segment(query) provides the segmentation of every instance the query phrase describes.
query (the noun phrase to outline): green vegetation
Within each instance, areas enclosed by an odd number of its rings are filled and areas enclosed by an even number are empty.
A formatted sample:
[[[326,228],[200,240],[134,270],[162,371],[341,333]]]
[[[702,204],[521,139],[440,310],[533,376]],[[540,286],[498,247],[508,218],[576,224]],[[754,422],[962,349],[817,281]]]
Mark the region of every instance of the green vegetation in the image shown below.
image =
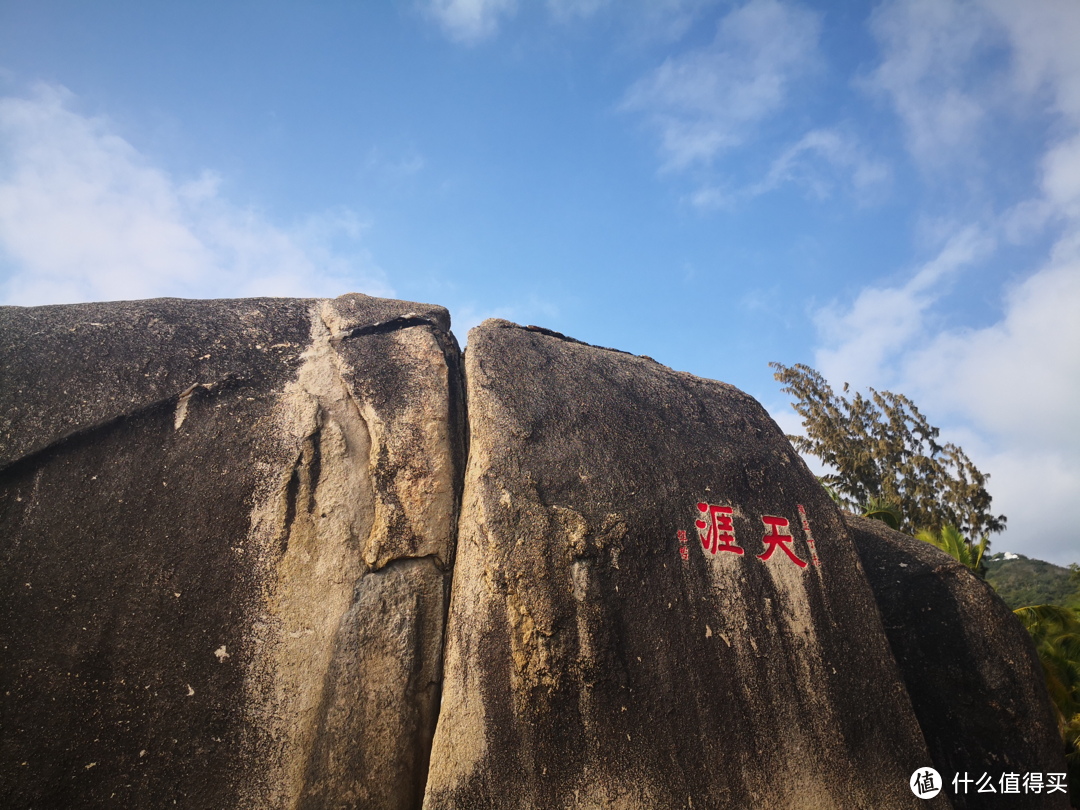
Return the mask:
[[[1080,618],[1075,610],[1055,605],[1039,605],[1019,608],[1014,612],[1032,635],[1044,671],[1047,688],[1054,707],[1060,731],[1065,744],[1068,775],[1067,780],[1074,806],[1080,781]]]
[[[902,516],[898,507],[882,498],[871,498],[869,502],[863,507],[863,516],[865,517],[883,522],[891,528],[895,530],[899,530],[902,520]]]
[[[1004,554],[999,553],[985,558],[983,562],[986,570],[986,579],[1011,609],[1035,605],[1053,605],[1080,608],[1080,582],[1069,569],[1046,562],[1016,554],[1014,559],[1006,559]]]
[[[930,425],[910,400],[901,395],[870,389],[870,398],[836,396],[824,377],[805,365],[786,366],[770,363],[785,392],[798,399],[793,406],[802,418],[807,436],[788,436],[798,451],[816,456],[835,471],[819,479],[836,503],[912,535],[944,551],[990,583],[1027,628],[1035,643],[1066,751],[1071,798],[1075,807],[1080,796],[1080,566],[1073,564],[1069,569],[1019,555],[987,555],[989,533],[1003,531],[1007,518],[990,513],[991,498],[984,486],[989,476],[980,472],[957,445],[937,443],[938,429]]]
[[[916,538],[932,545],[944,551],[981,577],[985,577],[985,569],[981,564],[988,542],[988,536],[984,534],[978,546],[965,539],[954,526],[947,524],[938,532],[934,532],[924,529],[916,534]]]
[[[963,536],[978,537],[1005,529],[1006,517],[990,513],[991,497],[984,486],[989,476],[980,472],[957,445],[936,443],[940,431],[928,423],[911,400],[905,396],[871,389],[869,399],[856,392],[851,400],[835,394],[825,379],[811,367],[799,364],[789,367],[771,362],[775,379],[785,384],[782,390],[798,400],[792,405],[802,418],[806,436],[788,436],[798,451],[818,457],[835,472],[823,476],[823,482],[841,497],[842,503],[856,511],[883,502],[896,507],[901,518],[899,529],[912,534],[925,528],[937,534],[947,525],[955,526]]]

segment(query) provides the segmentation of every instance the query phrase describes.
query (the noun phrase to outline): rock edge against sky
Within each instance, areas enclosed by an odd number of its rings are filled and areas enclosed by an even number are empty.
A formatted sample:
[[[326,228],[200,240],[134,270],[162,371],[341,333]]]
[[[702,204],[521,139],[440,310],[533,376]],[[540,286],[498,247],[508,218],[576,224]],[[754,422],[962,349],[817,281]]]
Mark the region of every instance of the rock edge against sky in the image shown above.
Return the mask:
[[[335,299],[175,300],[0,309],[0,632],[5,658],[0,673],[0,802],[11,807],[155,806],[328,808],[925,806],[907,787],[912,771],[927,766],[1065,771],[1047,698],[1034,668],[1030,641],[994,594],[935,551],[841,514],[759,403],[732,387],[544,330],[493,320],[474,329],[463,358],[443,307],[351,295]],[[1067,808],[1062,794],[1023,795],[1008,807]],[[937,705],[943,677],[968,697],[951,713]],[[918,599],[938,622],[924,634]],[[949,807],[945,792],[928,806]]]

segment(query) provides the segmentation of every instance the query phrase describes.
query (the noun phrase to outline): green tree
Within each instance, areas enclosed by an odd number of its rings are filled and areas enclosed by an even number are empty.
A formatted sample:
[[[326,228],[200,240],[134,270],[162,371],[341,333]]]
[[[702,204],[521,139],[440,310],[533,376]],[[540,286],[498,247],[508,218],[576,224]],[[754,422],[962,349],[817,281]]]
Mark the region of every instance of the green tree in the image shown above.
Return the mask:
[[[939,429],[930,425],[911,400],[902,395],[871,389],[869,398],[856,392],[851,399],[836,395],[826,380],[815,370],[800,363],[790,367],[771,362],[775,378],[784,384],[783,391],[796,399],[792,406],[802,418],[806,436],[788,436],[800,453],[815,455],[833,471],[821,478],[853,510],[862,512],[877,501],[898,507],[901,530],[911,534],[924,528],[938,535],[947,524],[956,528],[962,535],[975,538],[1004,530],[1007,517],[991,514],[991,497],[985,487],[988,475],[981,473],[959,447],[950,443],[938,444]],[[849,393],[846,382],[842,393]]]
[[[1080,619],[1074,610],[1054,604],[1018,608],[1014,612],[1031,634],[1043,668],[1047,688],[1056,713],[1059,728],[1065,745],[1068,774],[1067,780],[1074,805],[1080,797],[1077,789],[1080,784]]]

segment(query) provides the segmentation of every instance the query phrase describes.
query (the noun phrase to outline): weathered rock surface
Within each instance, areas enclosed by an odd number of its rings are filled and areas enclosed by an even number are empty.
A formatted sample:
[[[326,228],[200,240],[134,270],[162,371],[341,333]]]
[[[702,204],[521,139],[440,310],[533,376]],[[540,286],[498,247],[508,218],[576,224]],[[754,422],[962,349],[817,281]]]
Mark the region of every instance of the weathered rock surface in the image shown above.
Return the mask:
[[[949,807],[947,795],[923,803],[907,787],[912,771],[1062,771],[1060,745],[1027,636],[987,587],[930,547],[839,512],[760,405],[728,385],[672,371],[647,359],[586,345],[544,330],[491,320],[472,332],[465,371],[442,307],[351,295],[332,300],[152,301],[0,310],[0,807],[335,808],[770,808]],[[1063,809],[1062,794],[1010,797],[1009,807]]]
[[[139,807],[418,807],[438,705],[443,628],[464,456],[458,351],[443,308],[353,295],[333,300],[156,301],[0,310],[0,807]]]
[[[976,780],[988,773],[999,792],[1002,774],[1066,773],[1063,748],[1043,682],[1042,669],[1029,635],[989,585],[978,579],[952,557],[925,543],[890,529],[880,522],[845,514],[883,619],[886,632],[937,770],[949,780],[958,772]],[[1060,792],[980,793],[971,784],[951,798],[955,808],[1069,808],[1068,797]]]
[[[907,787],[910,774],[930,760],[843,518],[759,404],[728,385],[675,372],[647,359],[585,345],[545,331],[490,320],[470,333],[466,364],[471,436],[448,630],[443,703],[434,745],[424,808],[765,808],[948,807],[945,797],[923,803]]]

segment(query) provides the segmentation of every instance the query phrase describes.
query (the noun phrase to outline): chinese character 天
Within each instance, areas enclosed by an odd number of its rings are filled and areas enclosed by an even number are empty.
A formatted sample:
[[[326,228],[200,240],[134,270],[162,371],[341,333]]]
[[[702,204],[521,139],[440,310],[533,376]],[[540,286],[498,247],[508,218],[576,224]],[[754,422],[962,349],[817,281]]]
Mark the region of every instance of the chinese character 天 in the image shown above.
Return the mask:
[[[770,531],[762,539],[766,546],[765,552],[757,557],[763,560],[769,560],[777,548],[781,549],[791,561],[801,568],[805,568],[807,563],[794,554],[790,547],[794,539],[788,530],[789,522],[786,518],[771,516],[764,516],[760,519]]]

